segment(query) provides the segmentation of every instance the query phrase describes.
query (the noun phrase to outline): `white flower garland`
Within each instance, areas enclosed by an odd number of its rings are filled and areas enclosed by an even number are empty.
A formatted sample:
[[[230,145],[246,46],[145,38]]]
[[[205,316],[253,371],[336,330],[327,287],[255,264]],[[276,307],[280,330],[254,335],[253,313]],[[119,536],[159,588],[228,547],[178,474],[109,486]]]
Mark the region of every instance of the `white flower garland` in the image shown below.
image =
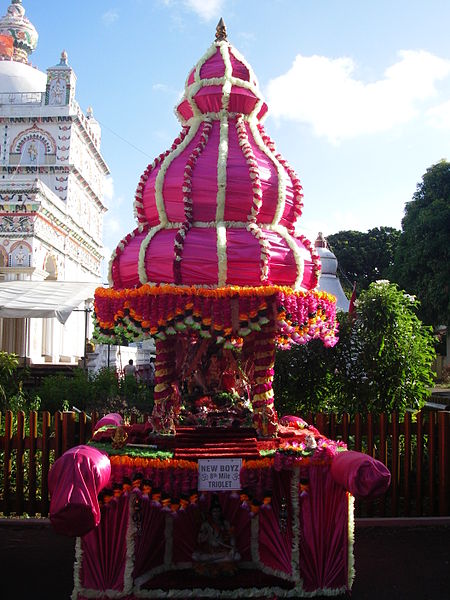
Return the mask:
[[[206,113],[211,120],[217,120],[223,117],[228,108],[230,92],[233,85],[244,88],[252,92],[255,96],[257,100],[255,107],[249,117],[253,119],[259,113],[264,102],[258,83],[257,79],[251,67],[246,60],[229,42],[225,41],[214,42],[200,59],[194,68],[194,81],[189,84],[189,78],[193,68],[189,72],[185,84],[185,93],[175,108],[175,114],[182,124],[190,124],[192,119],[185,119],[178,111],[178,107],[184,100],[188,101],[193,112],[193,118],[197,118],[201,115],[206,116],[205,114],[200,111],[194,97],[202,87],[217,86],[222,87],[222,110],[217,113]],[[223,77],[201,78],[200,75],[201,69],[206,61],[216,53],[218,48],[223,60],[225,69]],[[233,70],[230,55],[230,53],[246,67],[249,73],[249,81],[244,80],[233,76]],[[231,116],[229,112],[227,116]]]
[[[140,246],[138,260],[138,273],[139,279],[142,284],[148,283],[148,277],[146,272],[145,257],[147,249],[151,241],[155,234],[164,228],[161,223],[150,229],[147,235],[142,242]]]
[[[259,540],[259,514],[255,514],[251,520],[251,554],[252,562],[260,566]]]
[[[151,173],[161,162],[170,152],[170,150],[166,150],[166,151],[162,153],[149,165],[141,176],[135,193],[135,197],[133,205],[133,210],[134,216],[138,223],[144,224],[148,222],[147,221],[143,213],[143,208],[144,210],[142,199],[145,186]]]
[[[184,169],[183,178],[183,197],[185,220],[178,230],[174,243],[174,275],[175,283],[180,283],[181,279],[181,266],[176,263],[181,263],[185,239],[187,234],[192,226],[193,211],[192,190],[192,174],[197,161],[207,144],[212,127],[211,121],[204,121],[201,136],[196,146],[189,156]]]
[[[82,542],[81,537],[77,537],[75,544],[75,550],[74,573],[74,586],[73,591],[71,597],[72,600],[77,600],[82,588],[80,578],[81,567],[83,555],[82,548]]]
[[[304,271],[304,261],[302,257],[298,246],[295,242],[294,238],[290,234],[286,227],[277,224],[271,226],[270,229],[279,234],[286,242],[293,253],[293,254],[297,269],[297,276],[294,285],[292,286],[294,290],[298,291],[302,288],[301,284],[303,279]]]
[[[300,557],[299,541],[300,531],[299,498],[300,476],[300,468],[295,466],[291,480],[291,498],[293,519],[292,528],[292,556],[291,560],[292,572],[292,576],[294,580],[298,581],[298,586],[303,587],[303,582],[300,576],[300,567],[299,569]]]
[[[236,128],[238,137],[238,141],[249,168],[249,172],[252,182],[253,200],[250,214],[248,216],[249,221],[247,228],[258,241],[261,249],[261,260],[260,279],[263,283],[268,280],[269,272],[269,256],[270,248],[268,242],[257,223],[257,219],[262,203],[262,188],[259,176],[259,168],[251,146],[248,141],[248,136],[242,115],[239,115],[236,121]]]
[[[286,196],[286,189],[285,180],[286,174],[284,168],[271,150],[266,146],[258,128],[256,121],[249,121],[249,125],[255,142],[260,150],[269,158],[276,168],[278,177],[278,195],[276,211],[271,225],[277,225],[282,217],[285,208]]]
[[[313,288],[316,288],[318,283],[321,271],[321,262],[320,257],[315,247],[308,238],[302,234],[297,234],[295,237],[301,241],[304,246],[310,253],[314,268],[313,274],[315,279],[315,283]]]
[[[111,288],[115,285],[112,277],[112,267],[115,259],[120,255],[131,240],[135,237],[136,233],[140,232],[140,228],[136,228],[130,233],[121,240],[112,253],[108,265],[108,282]]]
[[[279,161],[283,166],[292,182],[294,197],[294,221],[290,230],[291,233],[293,233],[297,219],[301,216],[303,207],[303,196],[301,182],[294,170],[284,158],[277,151],[274,143],[265,131],[262,125],[258,124],[258,129],[264,141]]]
[[[135,546],[136,524],[133,518],[133,507],[136,494],[132,493],[129,498],[128,507],[128,523],[126,537],[126,551],[124,575],[123,593],[131,593],[133,588],[133,579],[132,575],[134,567]]]
[[[353,496],[348,492],[348,558],[348,588],[351,589],[355,576],[355,569],[354,546],[354,535],[355,529],[354,512],[355,500]]]
[[[155,181],[155,194],[156,204],[161,225],[165,226],[168,222],[167,213],[166,215],[163,193],[163,187],[165,176],[170,165],[184,150],[194,138],[201,123],[201,119],[197,119],[196,121],[193,121],[190,128],[182,142],[172,151],[168,154],[162,162],[161,167]]]
[[[223,223],[217,223],[217,243],[218,265],[218,286],[223,288],[226,284],[227,276],[227,265],[226,242],[226,228]]]
[[[223,78],[222,93],[222,110],[226,113],[228,110],[229,103],[233,77],[232,74],[232,66],[229,54],[229,44],[220,43],[219,48],[224,63],[225,69]]]
[[[221,119],[220,128],[220,135],[218,152],[217,175],[217,184],[218,188],[217,193],[216,222],[223,222],[224,218],[227,177],[226,171],[228,155],[228,119],[225,117]]]

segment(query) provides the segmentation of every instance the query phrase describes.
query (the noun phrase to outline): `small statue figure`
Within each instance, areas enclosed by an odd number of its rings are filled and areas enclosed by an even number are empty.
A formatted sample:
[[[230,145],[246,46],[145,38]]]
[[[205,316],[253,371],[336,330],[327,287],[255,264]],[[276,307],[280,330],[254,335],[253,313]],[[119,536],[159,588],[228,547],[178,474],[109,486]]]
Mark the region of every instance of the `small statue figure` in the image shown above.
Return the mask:
[[[226,574],[231,575],[236,573],[237,569],[237,563],[241,558],[239,553],[236,548],[236,542],[233,529],[229,522],[225,520],[223,514],[218,498],[214,497],[212,500],[208,515],[202,523],[197,537],[198,549],[193,553],[194,569],[200,575],[204,575],[212,577],[222,574]]]

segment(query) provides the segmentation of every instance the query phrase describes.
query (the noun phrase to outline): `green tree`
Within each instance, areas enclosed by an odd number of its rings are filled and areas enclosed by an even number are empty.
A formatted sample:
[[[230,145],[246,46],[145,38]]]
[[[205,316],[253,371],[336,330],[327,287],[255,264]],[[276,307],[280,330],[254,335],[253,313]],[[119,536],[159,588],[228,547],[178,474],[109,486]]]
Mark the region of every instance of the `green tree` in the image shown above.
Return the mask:
[[[435,356],[433,338],[430,328],[424,326],[416,314],[418,301],[387,281],[380,281],[371,284],[358,298],[356,317],[339,312],[339,343],[333,348],[324,348],[322,344],[314,341],[305,346],[300,346],[287,352],[277,354],[274,383],[276,405],[281,414],[312,411],[359,412],[379,412],[397,410],[402,414],[407,408],[419,409],[426,401],[433,381],[432,362]]]
[[[17,355],[8,353],[0,350],[0,408],[6,408],[7,400],[10,394],[15,393],[18,388],[15,375],[19,365],[19,360]]]
[[[450,313],[449,287],[450,281],[450,163],[443,160],[427,169],[412,200],[406,204],[404,217],[402,221],[402,232],[396,252],[393,278],[400,286],[418,297],[421,304],[419,314],[426,324],[435,325],[448,324]]]
[[[344,277],[341,281],[347,292],[355,280],[358,293],[367,288],[373,282],[379,279],[389,279],[394,260],[394,256],[400,235],[400,231],[390,227],[376,227],[365,232],[349,230],[341,231],[327,237],[328,245],[337,258],[340,270],[345,274],[347,282]]]

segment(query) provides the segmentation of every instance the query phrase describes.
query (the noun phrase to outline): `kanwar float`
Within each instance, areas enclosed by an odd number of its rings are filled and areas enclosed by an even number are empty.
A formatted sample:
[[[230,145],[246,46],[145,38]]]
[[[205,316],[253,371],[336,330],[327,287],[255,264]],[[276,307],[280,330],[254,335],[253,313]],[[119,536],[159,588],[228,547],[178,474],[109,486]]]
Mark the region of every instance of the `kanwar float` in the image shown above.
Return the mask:
[[[144,172],[137,187],[134,205],[137,227],[118,244],[110,263],[110,287],[97,289],[95,297],[96,337],[103,342],[154,337],[156,345],[154,407],[148,423],[129,426],[118,413],[105,416],[95,426],[91,444],[71,449],[55,462],[49,477],[51,523],[58,532],[77,537],[73,600],[117,598],[275,598],[341,594],[350,590],[353,577],[353,496],[369,497],[385,492],[391,476],[382,464],[368,456],[347,450],[344,444],[327,439],[298,416],[277,417],[272,386],[276,350],[318,339],[331,348],[337,341],[335,297],[316,290],[321,263],[310,241],[295,231],[303,203],[301,182],[263,129],[267,108],[250,65],[228,41],[222,19],[214,42],[187,77],[184,95],[175,110],[183,128],[170,149],[160,154]]]

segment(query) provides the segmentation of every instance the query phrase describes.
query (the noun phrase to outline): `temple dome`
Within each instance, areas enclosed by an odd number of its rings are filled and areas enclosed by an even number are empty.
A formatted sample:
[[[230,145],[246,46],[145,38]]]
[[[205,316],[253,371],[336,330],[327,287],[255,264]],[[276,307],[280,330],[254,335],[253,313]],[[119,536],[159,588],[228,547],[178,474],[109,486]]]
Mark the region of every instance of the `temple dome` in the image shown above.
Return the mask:
[[[3,60],[0,63],[0,93],[17,93],[44,92],[46,87],[47,75],[41,71],[27,64],[13,61]]]
[[[338,262],[334,253],[328,248],[326,239],[320,231],[315,241],[315,247],[321,261],[321,272],[318,285],[318,289],[331,294],[335,296],[337,309],[347,312],[349,308],[349,301],[344,292],[337,274]]]
[[[8,7],[6,15],[0,19],[0,35],[12,36],[13,40],[13,52],[12,59],[17,62],[28,63],[28,56],[36,49],[38,38],[38,34],[34,26],[25,15],[25,10],[22,5],[21,0],[12,0],[11,5]]]
[[[221,35],[188,74],[184,95],[175,110],[184,128],[170,149],[163,153],[146,169],[139,182],[134,204],[137,228],[121,242],[111,258],[110,283],[117,288],[130,288],[146,283],[216,287],[237,286],[281,285],[304,290],[315,289],[320,269],[320,261],[312,244],[303,236],[296,234],[296,224],[302,210],[302,188],[297,175],[277,150],[265,131],[261,121],[267,110],[252,68],[226,38]]]

